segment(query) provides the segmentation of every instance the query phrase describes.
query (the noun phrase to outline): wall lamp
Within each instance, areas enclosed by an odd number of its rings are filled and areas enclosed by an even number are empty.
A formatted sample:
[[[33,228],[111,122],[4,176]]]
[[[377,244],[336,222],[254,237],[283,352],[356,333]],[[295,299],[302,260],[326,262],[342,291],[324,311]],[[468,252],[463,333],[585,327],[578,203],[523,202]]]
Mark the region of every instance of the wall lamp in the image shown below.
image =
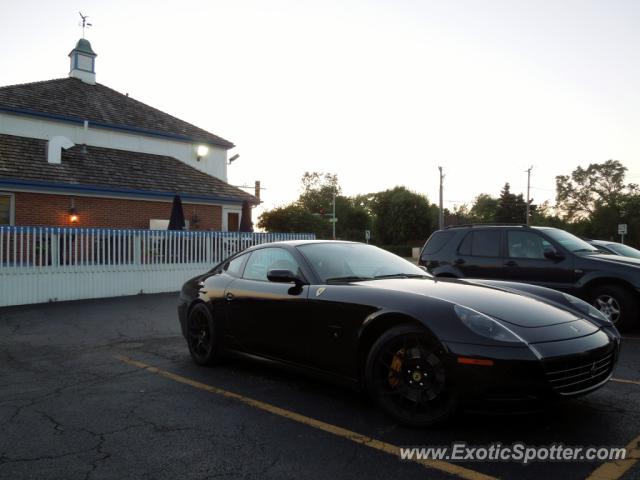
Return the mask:
[[[200,161],[202,157],[204,157],[208,154],[209,148],[205,145],[199,145],[196,150],[197,156],[197,161]]]
[[[240,155],[238,154],[236,154],[231,157],[230,157],[228,161],[228,165],[232,164],[234,161],[238,159]]]
[[[74,224],[78,222],[79,218],[77,212],[77,208],[76,210],[74,198],[72,198],[71,201],[71,206],[68,211],[70,223]]]

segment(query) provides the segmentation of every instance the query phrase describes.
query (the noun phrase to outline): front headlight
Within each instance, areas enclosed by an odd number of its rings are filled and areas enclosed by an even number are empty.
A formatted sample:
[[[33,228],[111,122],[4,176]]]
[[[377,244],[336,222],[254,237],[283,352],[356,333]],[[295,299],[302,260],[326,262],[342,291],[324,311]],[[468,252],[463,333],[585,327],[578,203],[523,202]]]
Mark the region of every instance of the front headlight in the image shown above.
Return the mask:
[[[478,335],[498,341],[515,343],[523,341],[519,337],[497,321],[486,315],[466,307],[458,305],[454,305],[454,310],[462,322],[471,330]]]
[[[592,318],[601,322],[605,322],[606,325],[612,325],[612,323],[604,314],[594,307],[588,303],[574,296],[567,294],[562,294],[565,298],[571,305],[582,313]]]

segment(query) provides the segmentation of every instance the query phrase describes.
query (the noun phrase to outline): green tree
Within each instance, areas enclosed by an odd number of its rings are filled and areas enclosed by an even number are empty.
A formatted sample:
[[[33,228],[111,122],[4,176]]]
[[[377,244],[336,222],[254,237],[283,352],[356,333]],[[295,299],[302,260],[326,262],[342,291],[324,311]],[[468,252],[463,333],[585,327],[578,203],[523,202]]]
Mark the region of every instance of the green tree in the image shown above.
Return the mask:
[[[474,203],[470,209],[469,214],[473,222],[478,223],[491,223],[496,222],[496,213],[498,209],[499,201],[498,199],[488,194],[482,193],[475,198]]]
[[[459,225],[473,223],[473,219],[471,215],[469,207],[465,204],[455,205],[452,211],[446,208],[444,210],[444,222],[446,226]]]
[[[260,216],[257,224],[259,228],[263,229],[269,232],[298,233],[315,233],[318,237],[326,236],[327,223],[322,217],[313,214],[297,203],[293,203],[285,206],[279,207],[263,212]]]
[[[637,185],[632,183],[625,183],[626,168],[619,160],[609,160],[603,163],[590,164],[587,168],[578,167],[569,175],[556,176],[556,197],[557,205],[567,223],[569,230],[579,235],[600,239],[619,240],[617,233],[617,224],[626,223],[629,227],[628,242],[637,243],[640,239],[640,192]]]
[[[374,238],[375,243],[387,245],[405,245],[411,242],[423,243],[428,236],[433,230],[437,216],[433,217],[433,210],[426,196],[413,192],[400,185],[392,189],[377,193],[371,205],[371,209],[375,215]]]
[[[531,225],[540,226],[549,226],[563,229],[567,229],[567,222],[555,213],[550,205],[549,201],[546,201],[541,204],[537,205],[533,211],[531,217]]]
[[[510,184],[506,182],[501,192],[495,214],[495,221],[499,223],[517,223],[521,224],[526,222],[526,202],[522,194],[517,195],[510,192]]]
[[[336,238],[360,241],[364,240],[364,230],[371,229],[372,221],[369,212],[354,198],[345,197],[340,195],[341,189],[339,185],[337,175],[318,172],[305,172],[301,180],[302,192],[297,201],[285,206],[276,208],[265,212],[259,218],[258,227],[271,232],[284,232],[313,233],[319,238],[332,238],[332,226],[330,221],[333,211],[333,201],[335,192],[336,216],[339,220],[336,224]]]
[[[333,174],[318,172],[305,172],[301,181],[303,190],[297,202],[312,213],[331,213],[333,206],[333,195],[339,196],[341,192],[337,175]]]
[[[586,169],[579,166],[569,175],[560,175],[556,177],[556,198],[557,206],[567,218],[587,218],[594,214],[599,207],[607,207],[621,213],[627,197],[638,193],[638,186],[634,184],[624,184],[626,168],[619,160],[610,160],[599,164],[590,164]]]
[[[373,222],[372,217],[366,209],[356,201],[356,197],[350,197],[338,196],[336,199],[336,216],[339,220],[336,226],[336,234],[338,238],[346,240],[359,241],[364,241],[365,230],[371,230]]]

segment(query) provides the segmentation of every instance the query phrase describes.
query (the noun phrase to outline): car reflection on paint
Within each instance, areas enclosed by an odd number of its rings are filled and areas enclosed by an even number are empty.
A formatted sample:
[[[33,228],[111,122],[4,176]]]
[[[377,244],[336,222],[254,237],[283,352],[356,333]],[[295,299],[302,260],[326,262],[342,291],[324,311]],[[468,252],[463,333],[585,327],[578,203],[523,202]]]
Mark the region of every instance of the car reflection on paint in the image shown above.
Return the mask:
[[[436,279],[417,266],[376,247],[358,243],[334,241],[296,241],[258,245],[233,256],[210,271],[185,283],[181,291],[178,310],[181,328],[193,360],[200,365],[213,364],[227,351],[270,360],[334,377],[364,388],[384,411],[403,424],[426,426],[445,419],[460,406],[482,400],[544,400],[580,396],[601,387],[609,380],[617,359],[621,339],[614,325],[596,309],[575,297],[542,287],[499,281]]]

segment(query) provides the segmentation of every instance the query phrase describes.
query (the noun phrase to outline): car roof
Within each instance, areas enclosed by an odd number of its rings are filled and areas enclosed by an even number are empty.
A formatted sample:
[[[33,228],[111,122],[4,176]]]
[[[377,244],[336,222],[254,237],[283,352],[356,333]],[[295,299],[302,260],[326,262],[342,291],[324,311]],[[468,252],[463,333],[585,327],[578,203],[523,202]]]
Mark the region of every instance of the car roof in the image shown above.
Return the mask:
[[[264,243],[252,246],[244,250],[244,252],[260,248],[282,246],[289,246],[296,247],[304,245],[317,244],[327,243],[346,244],[363,244],[360,242],[356,242],[337,240],[289,240],[285,241],[281,241]]]
[[[531,226],[523,224],[493,224],[489,223],[487,224],[471,224],[453,225],[445,227],[445,230],[459,229],[470,228],[487,228],[491,229],[494,228],[498,229],[509,228],[521,228],[525,229],[548,230],[556,230],[556,227],[538,226]]]

